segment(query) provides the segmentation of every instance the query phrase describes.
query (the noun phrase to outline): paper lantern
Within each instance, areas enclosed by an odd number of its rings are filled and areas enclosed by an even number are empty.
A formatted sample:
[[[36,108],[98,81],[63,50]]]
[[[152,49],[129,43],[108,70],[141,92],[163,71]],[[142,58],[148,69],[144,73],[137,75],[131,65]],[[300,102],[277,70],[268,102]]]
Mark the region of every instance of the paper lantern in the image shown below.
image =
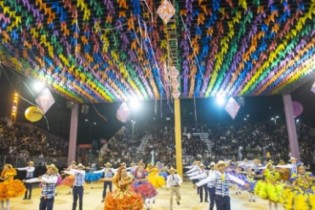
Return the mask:
[[[236,119],[235,118],[240,108],[240,106],[237,102],[232,96],[231,99],[230,97],[225,107],[225,109],[231,117],[232,119]]]
[[[35,106],[32,106],[28,107],[25,111],[25,118],[31,122],[35,122],[39,121],[43,117],[43,113],[41,109],[39,107]]]
[[[120,107],[118,109],[116,113],[116,116],[118,120],[124,123],[128,121],[130,117],[130,113],[131,113],[129,108],[125,102],[123,103],[122,103]]]
[[[303,107],[301,103],[296,101],[294,101],[292,102],[293,110],[293,116],[296,117],[300,116],[301,115],[303,111]]]
[[[179,71],[175,68],[177,67],[172,66],[171,68],[170,66],[170,77],[173,79],[177,79],[177,78],[179,74]]]
[[[181,93],[177,90],[173,90],[173,93],[172,94],[175,99],[179,98],[180,94]]]
[[[175,13],[175,9],[173,5],[167,0],[164,0],[158,8],[157,11],[157,13],[161,19],[162,19],[165,24],[167,24],[171,18]]]

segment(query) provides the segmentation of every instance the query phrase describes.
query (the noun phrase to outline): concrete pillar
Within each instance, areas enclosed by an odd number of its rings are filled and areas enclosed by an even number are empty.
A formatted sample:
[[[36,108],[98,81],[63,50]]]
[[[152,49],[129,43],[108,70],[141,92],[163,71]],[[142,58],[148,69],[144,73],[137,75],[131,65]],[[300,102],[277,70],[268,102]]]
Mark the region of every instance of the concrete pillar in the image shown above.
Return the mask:
[[[286,120],[287,130],[288,132],[289,144],[291,155],[299,160],[300,160],[300,155],[298,142],[296,128],[295,120],[293,114],[293,107],[292,102],[291,95],[284,95],[283,98],[284,107]]]
[[[71,161],[75,161],[76,159],[77,138],[78,125],[79,117],[79,106],[80,105],[76,104],[72,107],[71,113],[70,132],[69,140],[68,157],[68,165]]]

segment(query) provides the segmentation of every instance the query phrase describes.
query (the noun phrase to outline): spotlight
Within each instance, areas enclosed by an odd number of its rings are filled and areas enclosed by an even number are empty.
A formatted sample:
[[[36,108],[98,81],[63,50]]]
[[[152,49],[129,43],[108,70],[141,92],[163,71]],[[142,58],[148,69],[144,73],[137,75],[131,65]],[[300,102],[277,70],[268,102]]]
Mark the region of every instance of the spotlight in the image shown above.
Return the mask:
[[[216,98],[216,102],[219,106],[223,106],[226,102],[226,99],[224,95],[222,94],[217,94]]]
[[[35,81],[33,84],[33,87],[34,91],[39,92],[45,87],[45,84],[39,81]]]
[[[142,103],[139,99],[134,97],[135,98],[131,98],[128,102],[128,105],[132,110],[136,112],[140,110],[142,107]]]

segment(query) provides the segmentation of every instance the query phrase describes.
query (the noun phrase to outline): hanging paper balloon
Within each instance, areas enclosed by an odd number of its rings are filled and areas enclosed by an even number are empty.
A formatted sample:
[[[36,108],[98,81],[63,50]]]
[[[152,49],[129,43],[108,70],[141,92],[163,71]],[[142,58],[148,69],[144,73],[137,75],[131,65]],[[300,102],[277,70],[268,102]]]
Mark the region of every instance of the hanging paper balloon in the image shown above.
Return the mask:
[[[39,121],[43,117],[43,113],[41,109],[39,107],[35,106],[31,106],[25,110],[25,118],[31,122],[35,122]]]
[[[179,74],[178,69],[177,71],[176,67],[172,66],[171,68],[170,66],[170,74],[171,78],[176,79]]]
[[[181,93],[177,90],[174,90],[172,95],[174,95],[172,96],[176,99],[179,98],[180,94]]]
[[[292,102],[293,110],[293,116],[296,117],[300,116],[301,115],[303,111],[303,107],[301,103],[296,101],[294,101]]]
[[[122,103],[120,107],[118,109],[116,113],[116,116],[118,120],[124,123],[128,121],[130,117],[131,112],[130,111],[130,110],[125,102],[123,103]]]
[[[173,89],[178,89],[178,88],[180,85],[178,81],[177,80],[173,80],[175,81],[172,81],[171,86],[172,84]]]

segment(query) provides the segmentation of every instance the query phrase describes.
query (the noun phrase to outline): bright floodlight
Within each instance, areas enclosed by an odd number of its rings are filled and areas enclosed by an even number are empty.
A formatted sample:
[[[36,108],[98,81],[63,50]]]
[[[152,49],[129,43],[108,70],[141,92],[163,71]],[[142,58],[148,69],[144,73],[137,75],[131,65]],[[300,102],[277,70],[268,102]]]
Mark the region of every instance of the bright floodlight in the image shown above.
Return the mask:
[[[128,104],[130,108],[134,111],[138,111],[140,110],[142,106],[142,102],[138,99],[137,98],[133,98],[129,100]]]
[[[37,92],[41,91],[45,86],[45,84],[39,81],[35,81],[33,84],[33,89]]]
[[[225,104],[226,100],[225,96],[222,94],[218,94],[216,97],[216,102],[219,106],[223,106]]]

